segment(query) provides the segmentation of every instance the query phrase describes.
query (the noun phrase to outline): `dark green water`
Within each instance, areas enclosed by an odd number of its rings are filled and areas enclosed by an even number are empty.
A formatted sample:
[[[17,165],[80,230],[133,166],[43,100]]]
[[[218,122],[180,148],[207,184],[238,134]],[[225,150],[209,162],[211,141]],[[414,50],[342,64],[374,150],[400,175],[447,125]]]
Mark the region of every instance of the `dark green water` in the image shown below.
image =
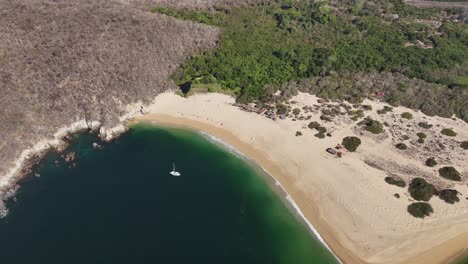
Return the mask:
[[[213,144],[200,135],[190,131],[174,129],[165,129],[139,125],[117,140],[104,146],[103,150],[92,150],[92,143],[98,140],[94,135],[81,135],[69,148],[77,153],[77,167],[70,168],[62,162],[58,167],[53,162],[59,158],[59,154],[50,154],[35,170],[41,177],[29,176],[20,183],[21,188],[15,200],[9,201],[10,213],[8,217],[0,220],[0,256],[2,264],[61,263],[185,263],[266,263],[270,264],[279,263],[297,264],[306,263],[337,263],[333,256],[318,242],[272,189],[277,187],[271,184],[243,160]],[[182,177],[168,175],[174,160]]]

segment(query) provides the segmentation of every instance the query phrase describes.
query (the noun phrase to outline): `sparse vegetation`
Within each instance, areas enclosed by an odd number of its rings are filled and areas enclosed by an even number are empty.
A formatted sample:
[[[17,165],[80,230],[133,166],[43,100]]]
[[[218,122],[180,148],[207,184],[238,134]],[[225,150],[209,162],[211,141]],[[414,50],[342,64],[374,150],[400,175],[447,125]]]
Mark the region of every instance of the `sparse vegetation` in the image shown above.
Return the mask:
[[[430,167],[434,167],[438,164],[437,163],[434,157],[430,157],[432,158],[428,158],[425,162],[426,165]]]
[[[465,150],[467,150],[468,148],[468,141],[463,141],[460,145],[460,147],[464,149]]]
[[[302,132],[298,131],[296,132],[296,136],[302,136],[303,135]]]
[[[369,117],[363,120],[364,121],[359,122],[359,124],[364,126],[364,129],[374,134],[379,134],[383,132],[383,126],[379,121],[371,119]]]
[[[433,209],[431,205],[429,203],[421,202],[417,202],[410,204],[407,209],[408,212],[413,216],[419,218],[423,218],[433,213]]]
[[[320,127],[321,126],[320,123],[316,122],[317,121],[313,121],[309,123],[308,127],[311,129],[316,129]]]
[[[43,139],[49,139],[59,128],[67,126],[78,120],[100,121],[103,126],[112,127],[119,123],[119,118],[125,106],[133,103],[146,104],[163,91],[176,86],[169,80],[173,71],[186,59],[215,47],[218,37],[219,29],[157,14],[150,14],[131,3],[127,4],[116,0],[79,1],[21,0],[23,1],[0,1],[0,51],[0,91],[1,118],[0,143],[8,142],[8,146],[0,148],[0,175],[4,174],[23,150]]]
[[[361,143],[361,140],[357,137],[351,136],[350,136],[343,138],[342,143],[342,144],[348,151],[352,152],[356,151],[356,150]]]
[[[434,186],[425,180],[421,178],[415,178],[410,182],[408,190],[412,198],[419,201],[429,201],[433,195],[435,195],[437,192]]]
[[[384,179],[388,184],[389,184],[404,188],[405,186],[406,188],[406,184],[405,181],[404,181],[400,179],[396,179],[392,177],[389,176]]]
[[[428,129],[432,128],[433,125],[426,122],[419,122],[418,125],[423,128]]]
[[[439,171],[439,175],[444,178],[447,179],[455,181],[461,181],[461,175],[454,167],[450,167],[446,166],[447,167],[443,167],[438,170]]]
[[[301,111],[300,110],[299,108],[295,108],[294,110],[293,108],[293,114],[297,116],[298,115],[299,115]]]
[[[413,118],[413,115],[412,114],[408,112],[405,112],[401,114],[401,117],[405,119],[408,119],[409,120]]]
[[[427,135],[425,133],[421,132],[417,133],[417,135],[418,137],[423,139],[427,138]]]
[[[446,203],[453,204],[460,201],[458,194],[459,194],[457,190],[451,189],[443,189],[445,190],[441,190],[438,195],[440,199],[444,200]]]
[[[456,132],[451,129],[444,129],[440,131],[442,132],[441,133],[444,135],[451,137],[455,137],[457,134]]]
[[[393,107],[386,106],[385,105],[383,109],[377,110],[377,113],[380,114],[385,114],[389,112],[393,111]]]
[[[400,150],[404,150],[407,149],[407,145],[403,143],[397,143],[395,146],[396,148]]]

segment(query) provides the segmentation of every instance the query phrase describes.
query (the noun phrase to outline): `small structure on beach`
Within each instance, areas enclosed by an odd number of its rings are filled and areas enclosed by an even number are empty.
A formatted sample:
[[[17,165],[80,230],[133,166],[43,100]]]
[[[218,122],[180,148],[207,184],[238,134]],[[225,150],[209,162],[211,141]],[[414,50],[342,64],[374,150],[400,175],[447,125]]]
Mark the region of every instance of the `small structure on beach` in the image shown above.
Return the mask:
[[[335,155],[339,152],[333,148],[327,148],[326,151],[331,154],[334,155]]]

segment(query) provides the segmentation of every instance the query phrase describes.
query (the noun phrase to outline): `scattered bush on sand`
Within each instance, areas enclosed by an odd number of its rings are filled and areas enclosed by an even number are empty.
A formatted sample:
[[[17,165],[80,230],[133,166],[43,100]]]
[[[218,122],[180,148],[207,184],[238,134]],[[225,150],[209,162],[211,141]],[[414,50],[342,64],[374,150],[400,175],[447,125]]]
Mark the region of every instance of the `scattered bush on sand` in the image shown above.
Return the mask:
[[[396,148],[400,150],[404,150],[407,149],[407,145],[403,143],[399,143],[395,145]]]
[[[433,125],[426,122],[419,122],[418,125],[423,128],[428,129],[432,128]]]
[[[389,184],[404,188],[406,185],[405,181],[388,176],[384,180]]]
[[[371,119],[369,117],[363,120],[364,121],[359,122],[359,125],[363,125],[365,130],[366,130],[374,134],[379,134],[383,132],[383,126],[379,121]]]
[[[440,131],[442,132],[441,133],[444,135],[448,136],[453,137],[457,135],[457,133],[451,129],[444,129]]]
[[[293,114],[295,115],[299,115],[300,113],[300,109],[299,108],[295,108],[294,110],[293,108]]]
[[[423,138],[421,139],[427,138],[427,135],[425,133],[421,132],[420,132],[418,133],[417,134],[418,138]]]
[[[296,136],[302,136],[303,135],[302,132],[298,131],[296,132]]]
[[[320,123],[319,123],[315,121],[311,122],[310,122],[308,126],[310,129],[316,129],[321,126]]]
[[[446,166],[439,169],[439,172],[440,176],[446,179],[452,180],[455,181],[461,181],[461,175],[454,167],[450,167]]]
[[[400,198],[400,196],[397,192],[396,194],[395,192],[394,197],[399,198]]]
[[[451,189],[443,189],[445,190],[441,190],[438,195],[440,199],[444,200],[446,203],[453,204],[460,201],[458,194],[459,194],[457,190]]]
[[[423,218],[430,215],[432,212],[433,214],[433,209],[431,205],[427,203],[423,202],[415,202],[417,203],[413,203],[408,206],[407,211],[413,216],[419,218]]]
[[[282,115],[287,114],[288,110],[287,106],[286,106],[282,104],[278,104],[277,107],[277,115]]]
[[[348,151],[352,152],[356,151],[356,150],[361,143],[361,140],[357,137],[351,136],[350,136],[343,138],[342,143],[342,144]]]
[[[463,141],[460,145],[460,147],[466,150],[468,149],[468,141]]]
[[[314,135],[314,136],[321,139],[325,138],[325,134],[324,133],[320,133],[320,132]]]
[[[413,115],[412,114],[408,112],[405,112],[401,114],[401,117],[409,120],[413,118]]]
[[[432,158],[428,158],[425,162],[425,166],[426,165],[430,167],[434,167],[438,164],[437,163],[434,157],[430,157]]]
[[[437,192],[434,186],[425,180],[421,178],[414,178],[409,185],[408,191],[413,199],[421,201],[429,201],[433,195],[435,195]]]

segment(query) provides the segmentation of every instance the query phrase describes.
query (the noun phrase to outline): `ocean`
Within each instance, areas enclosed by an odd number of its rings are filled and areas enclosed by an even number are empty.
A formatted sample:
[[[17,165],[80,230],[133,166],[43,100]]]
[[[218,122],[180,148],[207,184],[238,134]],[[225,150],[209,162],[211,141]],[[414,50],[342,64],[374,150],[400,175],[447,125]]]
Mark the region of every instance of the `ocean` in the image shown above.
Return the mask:
[[[312,233],[286,200],[280,188],[260,169],[243,158],[212,142],[200,133],[188,130],[137,124],[128,132],[110,143],[101,142],[96,135],[87,133],[76,136],[64,153],[75,152],[75,160],[66,163],[60,153],[50,153],[19,183],[21,187],[15,197],[8,201],[10,212],[6,218],[0,219],[0,251],[2,264],[59,263],[114,263],[166,263],[170,264],[195,263],[291,264],[338,263],[336,259]],[[170,176],[173,161],[182,176],[178,177]],[[93,142],[101,143],[102,149],[93,149]]]

